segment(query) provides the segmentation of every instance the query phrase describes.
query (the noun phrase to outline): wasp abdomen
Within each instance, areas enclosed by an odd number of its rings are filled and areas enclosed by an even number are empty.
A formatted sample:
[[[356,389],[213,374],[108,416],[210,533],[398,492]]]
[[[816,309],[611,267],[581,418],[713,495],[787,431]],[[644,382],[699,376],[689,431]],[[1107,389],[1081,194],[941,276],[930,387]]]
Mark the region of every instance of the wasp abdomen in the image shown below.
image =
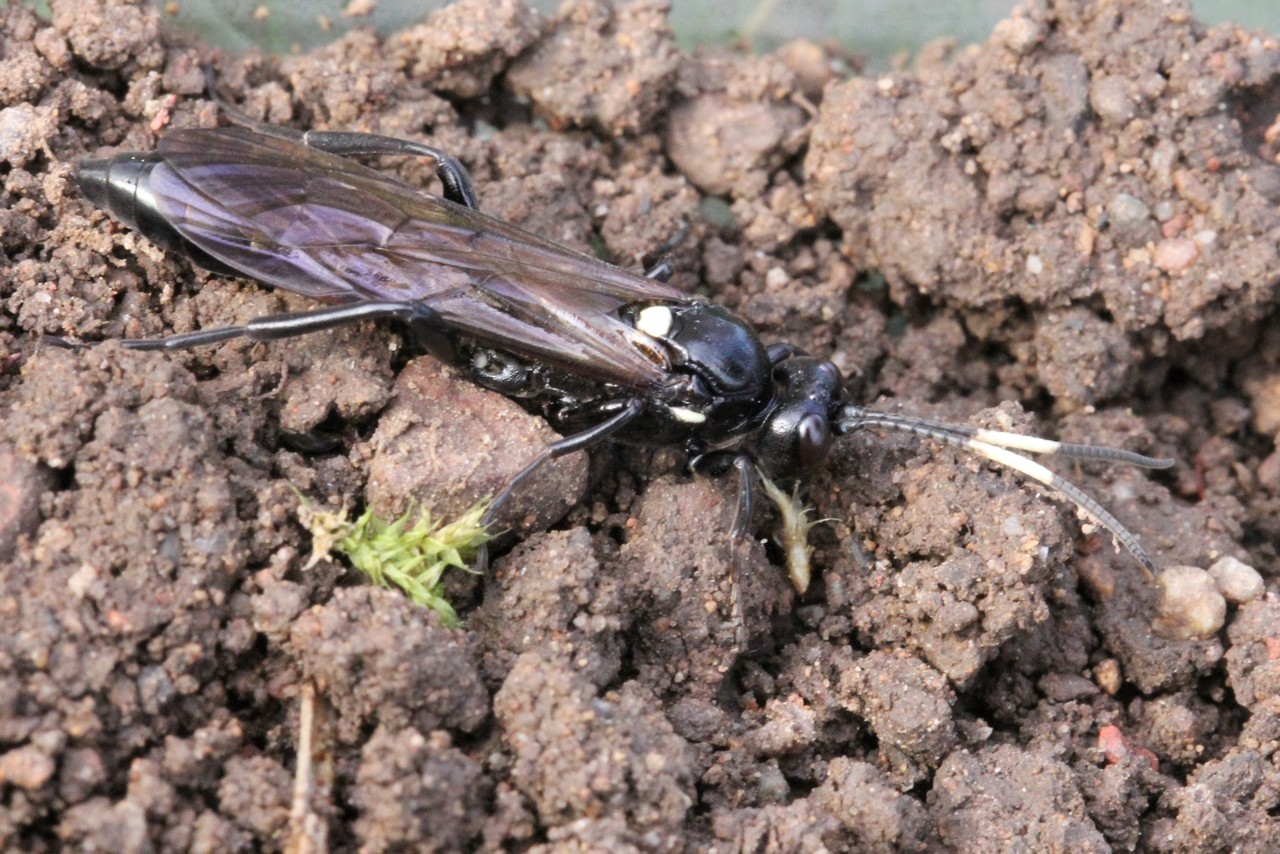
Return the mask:
[[[184,237],[159,209],[150,185],[151,172],[163,164],[163,158],[157,153],[128,152],[113,157],[85,160],[78,165],[76,180],[85,197],[126,225],[138,231],[163,249],[183,253],[204,268],[223,273],[235,272]]]

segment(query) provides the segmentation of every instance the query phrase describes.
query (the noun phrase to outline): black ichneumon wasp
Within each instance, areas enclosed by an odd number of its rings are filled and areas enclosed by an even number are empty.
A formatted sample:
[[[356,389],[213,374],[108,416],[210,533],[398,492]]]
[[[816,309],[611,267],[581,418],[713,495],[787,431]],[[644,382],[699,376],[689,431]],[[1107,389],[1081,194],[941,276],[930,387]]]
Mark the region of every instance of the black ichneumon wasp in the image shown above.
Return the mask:
[[[253,122],[229,110],[238,127],[178,130],[162,138],[155,152],[130,152],[81,162],[76,177],[86,197],[167,250],[178,251],[214,272],[245,276],[329,304],[316,310],[268,316],[238,326],[122,343],[133,350],[174,350],[244,337],[258,341],[285,338],[367,319],[400,320],[436,357],[461,365],[476,383],[525,403],[563,434],[509,481],[491,503],[485,523],[538,467],[552,458],[607,442],[683,447],[693,468],[738,472],[740,488],[732,542],[743,543],[751,519],[753,479],[792,477],[823,462],[834,438],[865,426],[904,431],[963,448],[1020,472],[1072,501],[1082,514],[1111,533],[1149,572],[1155,567],[1134,536],[1089,495],[1019,452],[1118,462],[1164,469],[1173,462],[1104,446],[1076,445],[866,409],[843,401],[843,378],[835,365],[786,344],[764,345],[747,322],[721,307],[667,285],[670,268],[661,263],[641,276],[563,247],[480,212],[470,178],[460,163],[440,150],[415,142],[355,132],[301,132]],[[438,197],[348,159],[350,155],[410,155],[430,158],[443,188]],[[792,575],[801,593],[808,579]]]

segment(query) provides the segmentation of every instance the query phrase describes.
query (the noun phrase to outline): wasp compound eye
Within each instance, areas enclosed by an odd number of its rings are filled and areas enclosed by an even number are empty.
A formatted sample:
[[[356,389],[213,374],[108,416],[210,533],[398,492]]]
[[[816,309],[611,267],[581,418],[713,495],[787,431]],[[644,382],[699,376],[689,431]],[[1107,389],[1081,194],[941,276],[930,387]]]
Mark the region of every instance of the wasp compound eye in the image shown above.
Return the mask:
[[[827,418],[816,413],[808,413],[801,418],[796,428],[796,462],[801,469],[812,468],[825,460],[830,449],[831,439],[831,432]]]

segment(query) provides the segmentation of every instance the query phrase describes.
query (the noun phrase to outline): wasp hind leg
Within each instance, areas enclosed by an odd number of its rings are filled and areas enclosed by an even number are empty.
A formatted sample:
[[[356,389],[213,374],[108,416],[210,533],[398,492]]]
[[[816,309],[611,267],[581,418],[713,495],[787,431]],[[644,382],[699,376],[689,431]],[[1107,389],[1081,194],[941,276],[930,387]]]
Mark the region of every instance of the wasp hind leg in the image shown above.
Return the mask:
[[[338,156],[365,155],[401,155],[426,157],[434,161],[436,174],[443,187],[443,197],[450,201],[474,209],[478,209],[478,200],[469,174],[465,168],[456,158],[434,147],[412,141],[387,136],[357,132],[333,131],[308,131],[302,135],[301,140],[306,146]]]
[[[744,454],[728,450],[722,450],[697,454],[692,457],[689,464],[692,471],[715,475],[724,474],[731,468],[737,471],[739,484],[738,501],[730,536],[729,599],[729,617],[734,633],[734,638],[738,654],[749,650],[749,634],[747,630],[743,608],[740,582],[746,562],[746,546],[754,513],[754,478],[756,474],[754,463]]]
[[[589,449],[603,443],[644,412],[644,402],[637,397],[619,401],[620,408],[607,420],[580,432],[561,439],[549,445],[506,483],[490,504],[481,520],[481,525],[485,527],[492,525],[503,507],[519,487],[547,462],[576,451]],[[487,546],[482,545],[476,559],[476,570],[483,573],[488,567],[488,553]]]
[[[436,148],[412,141],[381,135],[356,132],[328,131],[316,131],[302,132],[256,120],[217,93],[213,67],[206,64],[203,68],[207,93],[224,115],[235,124],[266,135],[279,136],[300,141],[306,146],[338,156],[363,155],[403,155],[428,157],[436,162],[436,173],[444,188],[443,195],[447,200],[475,209],[478,204],[472,181],[464,166],[455,158]]]
[[[435,311],[417,301],[368,301],[345,306],[331,307],[308,311],[276,314],[254,319],[243,325],[204,329],[161,338],[125,340],[121,342],[125,348],[143,351],[172,351],[213,344],[242,337],[256,341],[279,340],[334,328],[364,320],[395,320],[405,323],[416,338],[438,337],[449,330]]]

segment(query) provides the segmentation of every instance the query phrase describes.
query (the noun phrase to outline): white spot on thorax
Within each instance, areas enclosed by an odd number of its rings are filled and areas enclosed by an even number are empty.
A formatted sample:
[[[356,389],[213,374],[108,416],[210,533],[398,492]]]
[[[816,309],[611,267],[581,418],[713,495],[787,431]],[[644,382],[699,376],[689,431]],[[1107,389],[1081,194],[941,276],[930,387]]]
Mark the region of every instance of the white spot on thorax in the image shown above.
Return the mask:
[[[673,417],[682,422],[692,424],[699,424],[706,421],[706,415],[684,407],[671,406],[669,409]]]
[[[635,325],[636,329],[654,338],[663,339],[669,334],[673,323],[673,315],[667,306],[656,305],[647,307],[640,311],[636,318]]]

